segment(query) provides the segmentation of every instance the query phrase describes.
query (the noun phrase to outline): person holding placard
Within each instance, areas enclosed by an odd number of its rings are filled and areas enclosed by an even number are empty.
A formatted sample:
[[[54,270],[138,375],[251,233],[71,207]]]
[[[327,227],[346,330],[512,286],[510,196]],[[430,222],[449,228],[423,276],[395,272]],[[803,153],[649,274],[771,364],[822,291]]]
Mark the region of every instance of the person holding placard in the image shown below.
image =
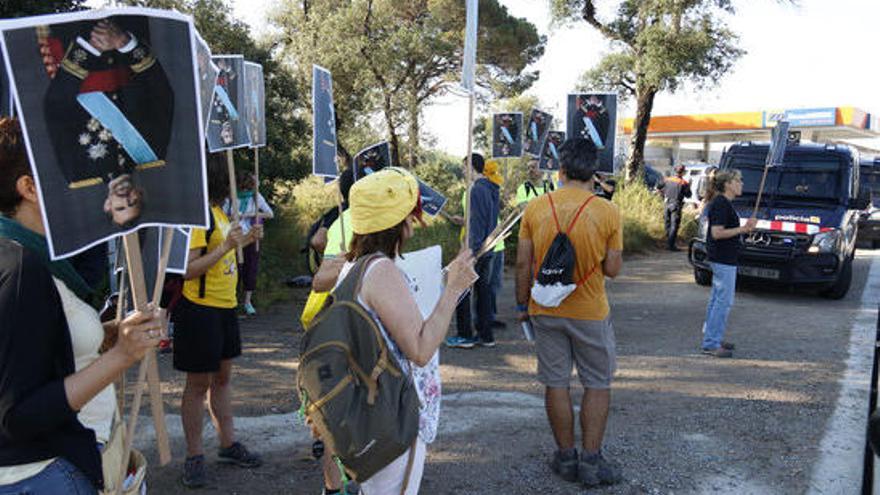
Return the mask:
[[[110,446],[122,440],[113,382],[160,341],[163,326],[160,312],[154,308],[132,313],[117,325],[113,322],[101,324],[98,313],[84,301],[91,290],[66,260],[50,261],[36,184],[29,167],[18,121],[0,118],[0,296],[0,321],[4,322],[0,335],[0,492],[40,495],[67,494],[93,494],[118,482],[102,469],[122,454]],[[102,355],[98,353],[106,332],[116,332],[116,344]]]
[[[174,310],[174,368],[187,373],[182,399],[181,414],[187,445],[187,453],[182,480],[186,487],[200,487],[206,484],[202,435],[205,398],[209,400],[209,411],[220,441],[219,461],[235,464],[241,467],[252,468],[262,465],[260,457],[235,440],[231,401],[231,384],[232,359],[241,354],[241,342],[238,321],[235,311],[238,303],[236,293],[238,279],[235,249],[259,240],[262,236],[262,225],[255,225],[246,236],[239,225],[232,225],[220,206],[229,194],[228,170],[225,154],[215,153],[209,155],[207,167],[211,218],[209,229],[193,229],[190,240],[189,260],[184,278],[183,297]]]

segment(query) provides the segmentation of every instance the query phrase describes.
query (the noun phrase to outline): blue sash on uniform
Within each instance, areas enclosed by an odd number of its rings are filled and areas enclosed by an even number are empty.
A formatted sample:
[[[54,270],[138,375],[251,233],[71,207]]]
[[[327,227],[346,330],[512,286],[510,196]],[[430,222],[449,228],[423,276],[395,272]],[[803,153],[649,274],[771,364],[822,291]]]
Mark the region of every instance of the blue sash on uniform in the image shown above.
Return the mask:
[[[598,149],[603,149],[604,145],[591,119],[587,117],[584,117],[583,120],[586,128],[591,138]]]
[[[508,129],[505,127],[501,127],[500,129],[505,138],[510,144],[514,144],[514,140]]]
[[[215,87],[215,92],[220,99],[223,104],[226,108],[231,120],[239,120],[239,115],[236,109],[230,99],[229,96],[224,87],[217,85]]]
[[[136,164],[142,164],[157,161],[158,158],[147,142],[114,103],[102,92],[89,92],[77,95],[77,100],[86,111],[112,133],[114,139],[121,145]]]

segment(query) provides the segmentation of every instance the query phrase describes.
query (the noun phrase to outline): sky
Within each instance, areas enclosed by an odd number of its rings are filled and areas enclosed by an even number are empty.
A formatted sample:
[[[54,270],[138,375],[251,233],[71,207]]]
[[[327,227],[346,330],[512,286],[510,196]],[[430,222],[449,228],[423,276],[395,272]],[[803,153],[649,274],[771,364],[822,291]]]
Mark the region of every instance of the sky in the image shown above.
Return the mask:
[[[797,0],[795,5],[778,0],[739,0],[737,13],[727,19],[729,25],[740,37],[740,46],[747,52],[719,82],[716,87],[697,92],[685,90],[675,94],[661,93],[656,97],[653,115],[758,111],[767,109],[854,106],[870,112],[880,111],[880,68],[870,65],[877,57],[878,40],[877,21],[880,17],[880,0]],[[573,90],[584,72],[596,64],[611,47],[594,29],[581,22],[569,27],[551,27],[549,15],[549,0],[500,0],[514,16],[528,18],[548,39],[545,54],[532,68],[540,70],[540,78],[527,93],[537,96],[543,109],[560,116],[565,112],[564,101],[566,94]],[[466,151],[467,99],[461,96],[449,95],[435,101],[424,113],[424,130],[434,138],[439,148],[459,156]],[[266,13],[278,0],[232,0],[234,13],[251,26],[257,35],[266,30]],[[634,113],[631,105],[623,107],[620,116],[631,117]],[[605,0],[598,3],[600,9],[616,3]],[[457,119],[461,122],[461,126],[448,125]]]

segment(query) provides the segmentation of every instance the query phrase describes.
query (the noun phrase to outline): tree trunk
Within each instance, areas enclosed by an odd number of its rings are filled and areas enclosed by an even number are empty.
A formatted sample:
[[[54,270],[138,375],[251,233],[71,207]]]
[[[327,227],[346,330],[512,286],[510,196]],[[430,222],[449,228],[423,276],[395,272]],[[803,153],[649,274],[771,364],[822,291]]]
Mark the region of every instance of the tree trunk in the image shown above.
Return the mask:
[[[636,114],[633,125],[633,134],[631,140],[631,147],[630,156],[626,165],[625,177],[627,182],[632,182],[641,178],[644,174],[644,152],[654,99],[657,92],[657,88],[649,86],[650,87],[638,87],[636,92],[637,108]]]
[[[419,140],[420,124],[419,119],[420,113],[416,98],[413,96],[410,104],[409,115],[408,147],[409,163],[409,167],[413,169],[418,165],[419,159],[419,150],[420,138]]]
[[[399,141],[393,115],[391,96],[386,94],[384,98],[383,111],[385,117],[389,144],[391,154],[392,166],[397,166],[400,164],[399,157]]]

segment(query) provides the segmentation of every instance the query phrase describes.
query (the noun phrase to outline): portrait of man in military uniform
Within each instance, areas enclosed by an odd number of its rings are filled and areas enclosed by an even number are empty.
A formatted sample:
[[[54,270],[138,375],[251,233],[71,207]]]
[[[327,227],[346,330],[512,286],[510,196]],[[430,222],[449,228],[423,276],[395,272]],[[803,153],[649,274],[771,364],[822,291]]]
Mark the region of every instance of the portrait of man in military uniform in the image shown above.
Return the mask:
[[[141,215],[144,199],[144,190],[136,185],[135,174],[138,169],[166,166],[165,155],[172,130],[173,94],[164,71],[145,41],[148,37],[144,23],[122,18],[79,23],[53,32],[51,25],[38,30],[38,40],[41,46],[48,46],[50,51],[51,82],[45,96],[44,109],[49,135],[63,174],[70,188],[90,187],[103,183],[108,190],[103,210],[115,224],[121,227],[129,226]]]
[[[566,138],[566,133],[562,131],[549,131],[544,141],[544,145],[540,156],[539,165],[539,169],[545,171],[557,171],[560,167],[558,150],[562,145]]]
[[[522,113],[500,113],[493,116],[493,138],[492,157],[517,157],[522,156]]]
[[[192,21],[179,14],[128,8],[109,11],[87,11],[50,17],[16,19],[1,33],[9,59],[6,66],[20,99],[22,121],[31,162],[38,179],[53,256],[60,257],[78,252],[103,240],[147,224],[206,225],[201,118],[198,114],[198,86]]]
[[[331,72],[315,64],[313,68],[312,88],[313,138],[313,174],[327,178],[333,178],[338,175],[339,169],[336,161],[337,155],[336,121],[333,100],[333,86]]]
[[[353,174],[355,181],[388,166],[391,162],[390,144],[386,141],[370,146],[362,150],[354,157],[353,164]]]
[[[251,143],[247,130],[244,99],[245,95],[244,86],[244,58],[239,55],[221,55],[211,57],[219,70],[215,88],[213,101],[206,134],[209,150],[213,152],[247,146]]]
[[[616,136],[616,123],[617,95],[612,93],[590,93],[586,94],[568,94],[567,123],[568,136],[592,140],[599,151],[599,171],[613,172],[614,148]]]
[[[526,129],[524,144],[524,151],[533,156],[539,156],[543,142],[549,129],[553,119],[553,115],[534,108],[531,112],[528,125]]]

